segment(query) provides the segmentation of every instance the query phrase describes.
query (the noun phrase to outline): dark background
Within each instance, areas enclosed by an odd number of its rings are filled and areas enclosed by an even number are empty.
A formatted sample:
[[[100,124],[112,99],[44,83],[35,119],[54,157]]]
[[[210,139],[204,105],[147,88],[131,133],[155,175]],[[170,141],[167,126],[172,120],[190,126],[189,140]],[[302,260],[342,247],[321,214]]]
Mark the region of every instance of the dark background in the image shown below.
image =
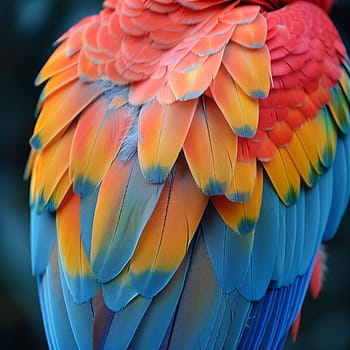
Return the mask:
[[[34,87],[33,82],[40,68],[52,51],[52,44],[60,35],[80,18],[99,11],[101,0],[14,0],[8,1],[0,0],[0,116],[1,120],[0,135],[0,349],[46,349],[35,283],[30,270],[28,191],[28,183],[23,181],[23,174],[29,150],[28,142],[34,123],[33,114],[40,89]],[[328,272],[323,290],[317,302],[308,298],[305,306],[298,340],[295,346],[287,345],[287,349],[350,349],[350,236],[348,232],[350,227],[350,210],[345,215],[339,233],[329,246]],[[332,16],[347,45],[350,38],[350,0],[338,1]]]

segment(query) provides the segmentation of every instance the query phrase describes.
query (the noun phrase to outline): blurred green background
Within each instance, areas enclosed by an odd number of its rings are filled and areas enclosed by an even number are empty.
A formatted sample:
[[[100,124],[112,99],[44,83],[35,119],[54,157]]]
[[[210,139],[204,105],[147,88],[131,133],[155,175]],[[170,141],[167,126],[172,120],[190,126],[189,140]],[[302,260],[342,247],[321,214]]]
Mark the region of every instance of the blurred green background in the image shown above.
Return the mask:
[[[30,271],[28,189],[28,183],[22,180],[27,156],[29,152],[28,142],[34,123],[33,114],[40,89],[34,87],[33,82],[41,66],[52,51],[52,44],[60,35],[80,18],[99,11],[101,0],[14,0],[10,1],[0,0],[0,100],[2,124],[0,130],[0,349],[47,349],[43,332],[35,282]],[[308,298],[304,310],[298,341],[294,346],[287,344],[287,349],[345,349],[350,349],[350,234],[350,211],[348,210],[336,239],[329,246],[328,271],[323,291],[317,302]],[[332,16],[348,47],[350,40],[350,0],[338,1]]]

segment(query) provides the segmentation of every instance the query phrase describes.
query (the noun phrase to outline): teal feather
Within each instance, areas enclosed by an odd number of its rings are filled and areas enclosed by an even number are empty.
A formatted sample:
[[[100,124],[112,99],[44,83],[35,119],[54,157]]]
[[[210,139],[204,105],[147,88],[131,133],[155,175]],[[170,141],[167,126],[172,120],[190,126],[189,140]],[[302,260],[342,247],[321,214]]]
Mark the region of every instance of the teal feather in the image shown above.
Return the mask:
[[[284,260],[280,259],[279,261],[283,261],[279,267],[280,269],[278,277],[276,278],[280,286],[289,285],[293,281],[292,277],[294,274],[292,269],[295,252],[296,239],[303,239],[297,235],[297,224],[299,221],[297,215],[297,209],[298,203],[297,203],[287,208],[281,204],[280,207],[280,211],[283,218],[280,222],[283,226],[284,239],[281,245],[278,250],[278,254],[282,255]]]
[[[211,328],[207,343],[203,344],[202,348],[209,349],[217,349],[217,342],[222,342],[226,338],[227,334],[227,329],[230,325],[230,311],[226,301],[225,295],[221,293],[219,301],[219,306],[216,312],[215,318]],[[220,337],[226,337],[223,339]]]
[[[247,273],[251,257],[251,253],[253,245],[254,233],[240,235],[229,228],[223,221],[212,205],[209,205],[202,221],[202,225],[203,235],[210,260],[221,287],[225,293],[229,293],[241,285]]]
[[[116,313],[114,313],[113,318],[104,344],[103,350],[122,350],[127,349],[132,340],[133,337],[152,300],[146,298],[139,296],[131,301],[127,307]]]
[[[272,276],[272,280],[279,281],[283,279],[283,269],[285,257],[286,237],[286,229],[285,225],[286,215],[285,206],[280,203],[279,202],[278,211],[279,223],[277,227],[278,231],[277,246],[278,244],[277,251],[276,260]]]
[[[91,247],[92,231],[93,225],[96,206],[97,198],[99,193],[100,185],[93,192],[86,196],[80,198],[80,230],[81,238],[88,260],[90,260],[91,252]]]
[[[249,300],[256,300],[263,297],[272,277],[276,258],[278,258],[278,242],[280,238],[282,221],[279,215],[279,210],[281,203],[270,182],[265,176],[263,187],[263,191],[262,204],[259,218],[256,225],[254,240],[248,273],[243,283],[238,290],[243,296]]]
[[[215,319],[219,309],[222,296],[222,291],[220,286],[217,281],[208,256],[203,239],[200,234],[195,244],[190,267],[182,295],[177,310],[168,345],[168,350],[189,349],[197,349],[204,348],[209,340]]]
[[[61,284],[65,305],[72,330],[75,339],[80,349],[92,350],[92,337],[93,315],[92,309],[90,303],[88,302],[78,304],[73,298],[68,288],[65,278],[61,278]],[[61,262],[59,268],[62,277],[63,269]]]
[[[305,273],[311,265],[318,251],[329,215],[332,198],[332,193],[333,171],[327,171],[320,179],[318,183],[312,188],[305,191],[305,207],[307,211],[305,219],[305,237],[303,249],[303,260],[300,269],[300,274]]]
[[[172,320],[176,310],[176,307],[180,298],[183,288],[188,269],[190,259],[189,258],[191,254],[191,249],[184,259],[177,271],[163,291],[153,298],[151,303],[144,316],[130,345],[130,349],[159,349]]]
[[[237,290],[230,293],[225,293],[216,278],[211,261],[206,249],[206,242],[204,242],[202,230],[203,229],[199,228],[194,243],[193,253],[186,282],[177,309],[174,320],[167,338],[167,342],[163,343],[161,349],[222,349],[225,343],[230,344],[236,344],[238,341],[248,319],[251,302],[240,296]]]
[[[290,274],[289,280],[291,284],[299,274],[300,276],[304,271],[301,272],[301,266],[303,258],[304,242],[307,238],[307,234],[305,230],[306,222],[308,219],[308,213],[309,211],[305,204],[305,188],[299,192],[300,193],[298,201],[295,205],[296,208],[295,219],[294,219],[297,225],[296,229],[295,246],[293,257],[291,262],[290,271],[289,276]]]
[[[108,308],[114,311],[119,311],[125,307],[132,300],[139,294],[136,289],[131,282],[128,267],[126,267],[124,271],[111,281],[106,283],[102,284],[102,289],[105,302]]]
[[[305,226],[304,241],[301,266],[300,267],[300,274],[305,273],[309,267],[311,263],[315,248],[316,242],[320,233],[319,234],[320,211],[320,206],[324,204],[324,203],[321,204],[320,192],[319,188],[320,186],[318,181],[314,187],[309,190],[305,191],[305,208],[307,208],[307,212],[305,216]],[[326,175],[325,173],[320,179]]]
[[[53,247],[57,239],[56,223],[55,216],[51,213],[48,212],[38,213],[35,207],[31,209],[31,218],[30,222],[31,226],[30,230],[31,234],[31,255],[32,271],[33,275],[38,276],[42,274],[45,270],[49,262],[50,256],[52,252]]]
[[[45,274],[38,278],[38,284],[40,303],[43,313],[44,324],[47,337],[50,345],[50,349],[56,350],[65,349],[78,349],[70,324],[66,308],[62,291],[60,276],[58,265],[57,249],[55,248],[52,253]]]
[[[222,349],[237,349],[240,340],[244,330],[248,321],[248,318],[250,314],[252,306],[252,302],[251,302],[244,298],[238,293],[232,293],[227,301],[230,305],[231,313],[231,327],[229,331],[225,340],[225,343]]]
[[[347,175],[350,174],[350,152],[348,151],[350,148],[350,142],[348,138],[339,137],[337,147],[334,163],[330,171],[333,171],[333,193],[330,213],[329,217],[323,238],[325,241],[332,239],[336,232],[343,214],[343,211],[347,204],[350,194],[350,182]]]

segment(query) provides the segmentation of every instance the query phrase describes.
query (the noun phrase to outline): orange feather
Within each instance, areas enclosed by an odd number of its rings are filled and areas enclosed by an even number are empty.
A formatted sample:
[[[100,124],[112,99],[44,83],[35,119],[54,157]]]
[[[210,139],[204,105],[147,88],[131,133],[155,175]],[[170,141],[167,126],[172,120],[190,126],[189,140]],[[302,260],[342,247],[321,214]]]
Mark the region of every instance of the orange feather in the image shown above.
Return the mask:
[[[231,42],[227,45],[223,59],[223,62],[227,70],[232,77],[249,96],[256,98],[263,98],[267,97],[270,87],[270,79],[271,73],[269,52],[266,46],[256,49],[250,49]]]
[[[139,125],[139,132],[138,153],[140,165],[143,173],[145,177],[148,181],[157,183],[165,180],[175,162],[182,147],[194,115],[197,104],[197,100],[190,100],[182,103],[178,102],[168,105],[162,105],[155,101],[145,105],[140,114]]]
[[[193,121],[184,144],[184,149],[185,155],[192,173],[198,186],[207,194],[221,194],[226,192],[230,185],[236,161],[237,149],[237,137],[232,131],[218,108],[212,99],[203,97],[198,104]]]
[[[224,66],[221,66],[217,75],[210,87],[210,90],[218,106],[229,124],[238,136],[251,137],[255,135],[258,123],[259,112],[258,107],[258,101],[255,100],[248,96],[232,78],[229,74]]]
[[[157,205],[145,228],[142,233],[135,251],[130,263],[130,269],[133,279],[136,283],[141,294],[148,296],[146,291],[149,288],[157,290],[159,285],[165,284],[176,270],[186,253],[203,213],[207,203],[207,198],[198,188],[183,161],[178,161],[173,176],[170,175],[160,197]],[[163,278],[158,276],[156,272],[166,274]],[[142,280],[137,282],[138,278]]]

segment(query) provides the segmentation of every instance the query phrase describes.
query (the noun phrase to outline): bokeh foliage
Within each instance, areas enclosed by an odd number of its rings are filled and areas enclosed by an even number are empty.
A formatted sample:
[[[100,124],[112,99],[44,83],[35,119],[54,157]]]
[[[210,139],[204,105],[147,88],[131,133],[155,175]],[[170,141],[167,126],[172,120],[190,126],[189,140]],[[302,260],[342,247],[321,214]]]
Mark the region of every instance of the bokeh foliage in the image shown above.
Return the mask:
[[[1,116],[0,139],[0,309],[0,349],[47,349],[43,332],[35,283],[30,271],[29,230],[28,183],[23,180],[23,174],[29,150],[28,142],[34,123],[34,110],[41,88],[35,88],[33,82],[41,66],[52,51],[52,43],[67,29],[79,19],[89,14],[95,13],[100,7],[101,0],[0,0],[0,96]],[[287,349],[350,349],[350,210],[344,218],[339,234],[329,245],[328,271],[323,291],[317,302],[308,298],[304,309],[299,339],[293,347],[288,342]],[[337,3],[332,16],[348,47],[350,43],[350,0],[342,0]]]

